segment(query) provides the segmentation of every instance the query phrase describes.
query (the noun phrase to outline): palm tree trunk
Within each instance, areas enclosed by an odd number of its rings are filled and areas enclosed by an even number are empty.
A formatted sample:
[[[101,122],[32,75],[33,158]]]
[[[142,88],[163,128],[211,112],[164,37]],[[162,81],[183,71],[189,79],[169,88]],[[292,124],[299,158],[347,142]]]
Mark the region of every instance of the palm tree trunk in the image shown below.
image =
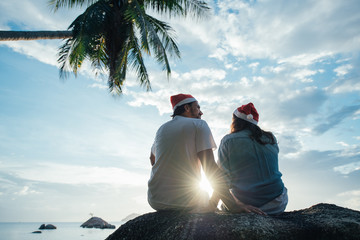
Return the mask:
[[[62,39],[71,38],[72,36],[72,31],[0,31],[0,41],[9,41],[28,40],[32,40],[51,39]]]

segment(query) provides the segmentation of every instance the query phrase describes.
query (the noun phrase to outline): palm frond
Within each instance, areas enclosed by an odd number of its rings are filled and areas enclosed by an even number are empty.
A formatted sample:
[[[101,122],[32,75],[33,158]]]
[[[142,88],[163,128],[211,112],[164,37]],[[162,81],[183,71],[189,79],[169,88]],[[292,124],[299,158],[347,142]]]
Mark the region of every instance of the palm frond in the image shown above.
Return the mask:
[[[87,8],[85,12],[77,17],[70,25],[68,28],[72,30],[73,36],[70,40],[66,41],[64,45],[60,49],[58,62],[61,64],[60,71],[60,77],[65,78],[68,76],[67,72],[71,70],[76,76],[79,69],[86,58],[90,60],[92,64],[92,66],[101,71],[108,62],[104,47],[105,45],[103,36],[104,26],[106,23],[106,14],[111,11],[104,0],[101,0]]]
[[[168,13],[170,17],[173,16],[180,16],[178,15],[186,16],[190,14],[193,18],[194,17],[198,18],[207,17],[210,9],[205,1],[199,0],[144,0],[145,7],[148,7],[162,14],[164,13]]]
[[[96,70],[100,71],[100,72],[106,69],[107,68],[108,58],[107,53],[106,55],[105,38],[102,36],[98,37],[97,37],[95,41],[96,45],[91,48],[89,52],[89,60],[91,61],[92,67]]]
[[[124,34],[125,38],[123,39],[122,40],[122,44],[120,44],[120,50],[116,55],[114,59],[109,59],[109,70],[110,72],[108,82],[110,91],[112,92],[114,91],[118,93],[122,93],[122,87],[126,79],[127,66],[128,62],[128,55],[130,47],[130,41],[129,37],[131,29],[131,27],[126,28],[128,29],[124,29],[122,30],[127,30]]]
[[[162,40],[162,43],[166,46],[164,46],[166,50],[171,56],[179,58],[181,57],[181,54],[179,49],[176,43],[174,34],[175,32],[167,23],[159,20],[149,15],[146,15],[147,21],[149,21],[154,27],[155,32],[161,36]]]
[[[145,8],[149,8],[148,7],[161,14],[166,13],[170,14],[168,15],[171,16],[182,15],[184,14],[184,10],[182,6],[181,1],[175,0],[144,0],[144,2]]]
[[[60,78],[67,78],[68,76],[68,69],[70,69],[70,67],[68,63],[68,59],[71,51],[71,47],[72,45],[73,39],[68,39],[59,49],[59,56],[58,61],[60,64],[60,69],[59,74]]]
[[[197,0],[184,0],[180,1],[182,2],[184,10],[184,15],[186,16],[190,14],[193,17],[201,18],[205,18],[209,16],[209,11],[210,9],[205,1]]]
[[[146,13],[143,7],[141,7],[137,0],[133,0],[129,5],[129,6],[125,12],[125,17],[129,22],[134,21],[136,24],[138,30],[139,30],[141,37],[141,47],[146,53],[150,55],[150,49],[148,41],[148,31],[145,20]]]
[[[81,7],[84,5],[90,6],[91,5],[97,1],[98,0],[49,0],[48,2],[49,6],[51,6],[52,7],[54,11],[56,11],[60,8],[61,8],[65,7],[70,8],[77,6]]]
[[[158,63],[163,65],[163,70],[166,70],[168,78],[170,76],[171,70],[168,58],[166,52],[166,50],[163,45],[161,40],[157,34],[157,33],[153,25],[147,21],[147,25],[150,33],[149,36],[149,41],[155,53],[155,57]]]
[[[129,59],[129,63],[134,70],[136,71],[138,78],[140,82],[140,86],[145,86],[147,91],[151,91],[151,86],[149,78],[145,64],[143,60],[141,49],[138,43],[138,40],[135,34],[133,28],[130,37],[130,44]]]

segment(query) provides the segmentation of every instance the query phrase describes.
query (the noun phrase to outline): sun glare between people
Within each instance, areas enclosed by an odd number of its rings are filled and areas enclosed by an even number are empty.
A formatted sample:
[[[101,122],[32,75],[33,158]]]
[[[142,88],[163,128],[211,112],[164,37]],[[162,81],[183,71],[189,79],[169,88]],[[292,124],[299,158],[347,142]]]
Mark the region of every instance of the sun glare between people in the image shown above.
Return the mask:
[[[213,189],[210,183],[206,177],[204,172],[202,171],[204,170],[201,170],[201,174],[202,178],[200,184],[200,188],[208,193],[211,198],[212,192],[213,194]]]

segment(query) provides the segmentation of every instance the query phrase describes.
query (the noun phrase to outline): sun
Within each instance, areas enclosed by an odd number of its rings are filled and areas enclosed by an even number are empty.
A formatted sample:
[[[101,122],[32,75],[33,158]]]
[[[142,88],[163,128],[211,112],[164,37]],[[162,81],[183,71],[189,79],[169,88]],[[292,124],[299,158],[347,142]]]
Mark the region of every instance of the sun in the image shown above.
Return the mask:
[[[201,176],[202,176],[200,184],[200,188],[208,193],[211,198],[212,192],[213,194],[213,189],[210,183],[206,177],[204,172],[203,171],[202,169],[201,172]]]

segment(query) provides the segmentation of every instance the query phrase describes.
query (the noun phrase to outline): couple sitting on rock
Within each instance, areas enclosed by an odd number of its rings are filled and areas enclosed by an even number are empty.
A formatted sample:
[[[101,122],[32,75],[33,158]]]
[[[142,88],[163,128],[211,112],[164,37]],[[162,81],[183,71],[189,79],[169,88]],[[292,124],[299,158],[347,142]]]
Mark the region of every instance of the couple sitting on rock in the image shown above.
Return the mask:
[[[174,113],[171,120],[161,126],[158,130],[151,151],[150,159],[152,166],[151,176],[148,182],[148,201],[151,207],[157,210],[176,210],[194,212],[206,212],[215,211],[221,198],[223,203],[221,209],[232,212],[254,212],[260,214],[277,214],[284,211],[288,202],[287,191],[281,179],[282,174],[278,170],[278,154],[279,150],[275,136],[270,132],[263,131],[257,126],[259,116],[253,104],[249,103],[234,110],[231,128],[231,132],[222,139],[218,152],[218,165],[214,159],[213,151],[216,147],[211,131],[205,121],[200,119],[202,114],[198,101],[192,96],[188,94],[179,94],[170,97]],[[215,191],[210,199],[208,193],[200,189],[201,166]]]

